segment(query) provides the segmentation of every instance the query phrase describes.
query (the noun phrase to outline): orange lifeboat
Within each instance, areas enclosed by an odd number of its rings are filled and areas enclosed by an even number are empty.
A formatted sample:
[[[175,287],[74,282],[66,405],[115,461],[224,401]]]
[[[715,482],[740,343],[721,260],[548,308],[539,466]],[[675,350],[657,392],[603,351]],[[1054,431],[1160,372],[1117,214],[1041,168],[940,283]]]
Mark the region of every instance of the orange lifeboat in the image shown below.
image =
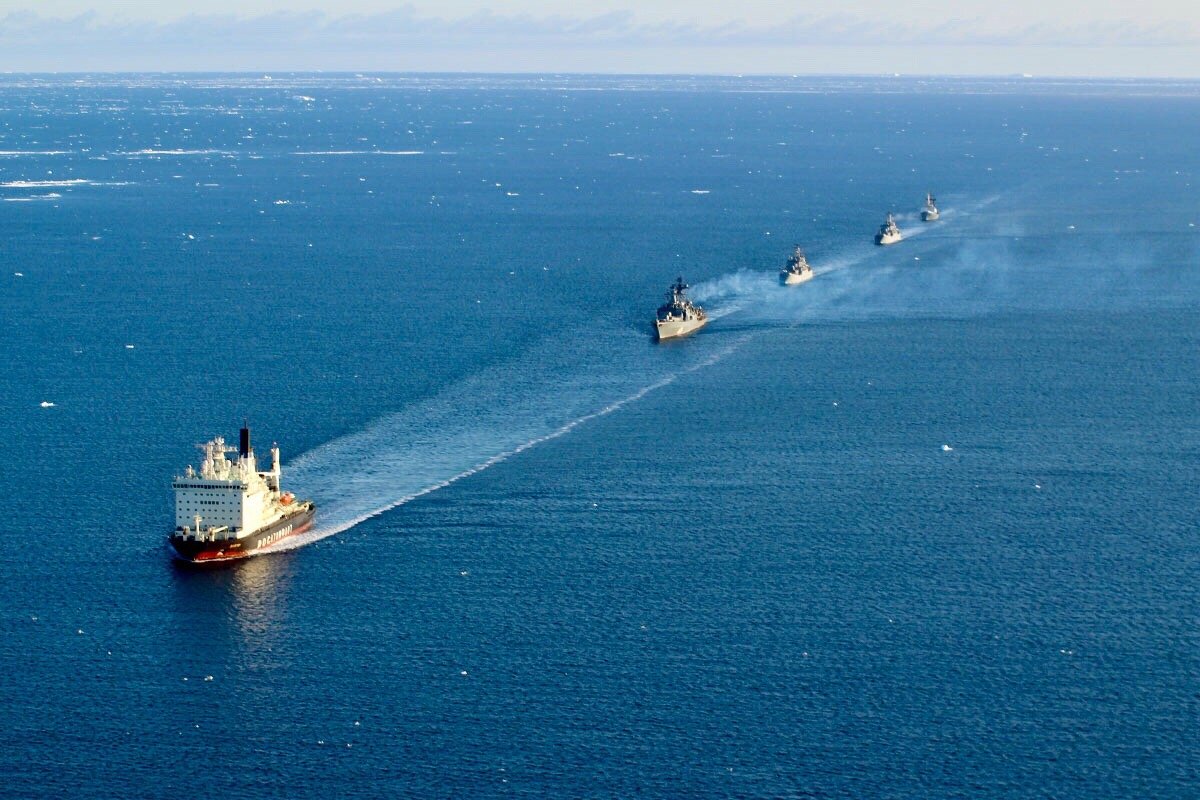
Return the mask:
[[[293,503],[295,498],[293,493],[288,492],[281,495],[279,503],[284,506],[287,506]]]

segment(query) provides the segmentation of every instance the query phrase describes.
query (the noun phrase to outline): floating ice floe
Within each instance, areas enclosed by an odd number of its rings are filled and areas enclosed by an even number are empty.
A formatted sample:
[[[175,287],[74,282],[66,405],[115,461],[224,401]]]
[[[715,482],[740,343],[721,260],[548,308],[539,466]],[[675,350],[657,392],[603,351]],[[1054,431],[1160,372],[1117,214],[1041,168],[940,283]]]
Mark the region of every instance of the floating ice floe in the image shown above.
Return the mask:
[[[93,181],[86,179],[69,179],[67,180],[42,180],[38,181],[20,180],[8,181],[0,183],[0,187],[11,188],[42,188],[72,186],[93,184]]]
[[[7,202],[31,202],[51,200],[61,199],[63,195],[56,192],[50,192],[43,194],[37,194],[21,197],[8,197],[2,199]]]

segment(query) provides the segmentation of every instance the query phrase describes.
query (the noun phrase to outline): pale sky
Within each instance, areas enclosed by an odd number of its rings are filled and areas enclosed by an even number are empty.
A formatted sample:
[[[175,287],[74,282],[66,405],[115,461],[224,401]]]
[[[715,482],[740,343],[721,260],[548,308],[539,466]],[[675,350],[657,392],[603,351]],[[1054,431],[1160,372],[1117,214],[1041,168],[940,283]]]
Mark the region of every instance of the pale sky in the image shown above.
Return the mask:
[[[853,0],[849,2],[754,0],[721,3],[678,0],[582,0],[572,3],[532,0],[489,2],[482,0],[241,0],[0,0],[0,71],[330,70],[771,73],[1037,74],[1042,75],[1200,77],[1200,0],[1081,1],[1071,0]]]

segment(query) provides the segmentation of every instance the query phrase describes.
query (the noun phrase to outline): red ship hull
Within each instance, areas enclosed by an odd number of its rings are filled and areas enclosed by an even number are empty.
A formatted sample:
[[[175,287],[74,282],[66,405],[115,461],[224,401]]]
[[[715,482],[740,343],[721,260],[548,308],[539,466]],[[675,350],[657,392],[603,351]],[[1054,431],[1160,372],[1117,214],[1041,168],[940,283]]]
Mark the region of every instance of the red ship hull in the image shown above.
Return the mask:
[[[236,540],[214,541],[197,541],[184,538],[177,533],[169,540],[178,558],[191,563],[209,563],[242,559],[259,553],[283,540],[311,530],[315,516],[316,506],[310,505],[248,536]]]

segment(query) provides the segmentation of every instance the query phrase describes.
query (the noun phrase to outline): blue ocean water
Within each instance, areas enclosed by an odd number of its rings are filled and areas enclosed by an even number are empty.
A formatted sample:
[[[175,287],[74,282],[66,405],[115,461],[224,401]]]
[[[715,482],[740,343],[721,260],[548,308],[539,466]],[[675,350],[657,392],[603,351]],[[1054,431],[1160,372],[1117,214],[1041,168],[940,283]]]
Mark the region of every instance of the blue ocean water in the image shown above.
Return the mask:
[[[1200,785],[1200,653],[1197,531],[1200,369],[1200,83],[538,76],[78,76],[0,77],[0,432],[8,448],[0,463],[0,795],[10,797],[631,797],[1195,797]],[[215,570],[183,569],[166,552],[171,476],[197,458],[193,443],[235,431],[243,418],[284,452],[285,482],[320,504],[319,529],[285,550]],[[687,341],[654,345],[648,320],[675,274],[686,277],[715,320]],[[804,245],[818,278],[786,291],[774,280],[794,241]],[[869,239],[891,209],[910,238],[885,251]],[[928,189],[939,195],[943,221],[922,226],[915,213]]]

